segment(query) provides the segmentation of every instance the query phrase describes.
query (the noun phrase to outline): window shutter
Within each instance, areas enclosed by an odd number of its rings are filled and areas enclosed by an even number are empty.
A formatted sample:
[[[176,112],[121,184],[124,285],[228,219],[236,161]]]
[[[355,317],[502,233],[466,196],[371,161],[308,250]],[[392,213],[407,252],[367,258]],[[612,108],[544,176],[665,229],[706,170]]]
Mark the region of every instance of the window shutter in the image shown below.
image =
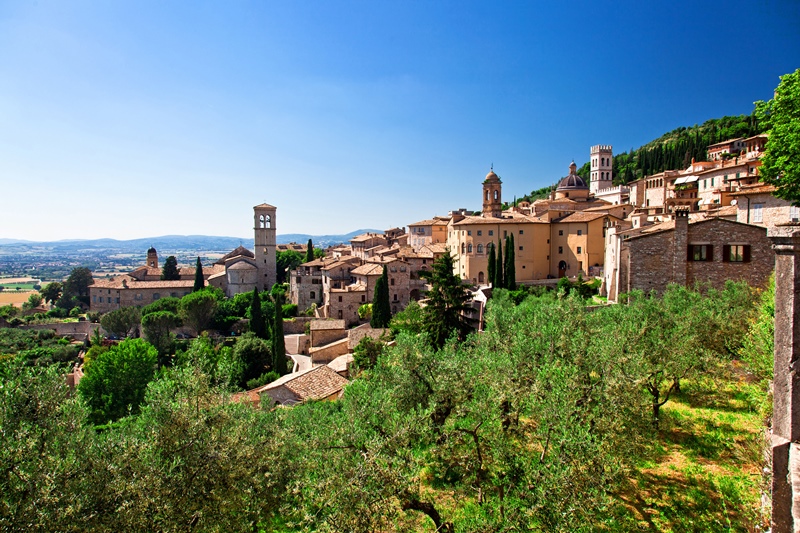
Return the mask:
[[[693,259],[693,247],[692,245],[688,245],[687,248],[687,261],[692,261]]]
[[[730,258],[730,249],[731,249],[730,245],[723,245],[723,262],[729,262]]]
[[[713,245],[707,245],[707,256],[706,261],[710,262],[713,261]]]
[[[743,257],[743,261],[746,262],[750,262],[751,258],[751,249],[750,245],[744,245]]]

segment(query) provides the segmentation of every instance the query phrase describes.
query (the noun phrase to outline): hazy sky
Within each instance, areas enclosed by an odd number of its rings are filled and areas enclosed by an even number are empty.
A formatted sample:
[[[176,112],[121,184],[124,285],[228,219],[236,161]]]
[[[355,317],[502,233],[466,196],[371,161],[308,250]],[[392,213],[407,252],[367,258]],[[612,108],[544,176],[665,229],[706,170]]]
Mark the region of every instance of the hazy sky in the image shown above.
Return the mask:
[[[613,144],[615,153],[637,147],[669,130],[725,115],[751,113],[754,100],[770,98],[780,75],[800,68],[800,8],[797,0],[553,2],[385,1],[62,1],[0,1],[0,237],[40,240],[107,237],[123,239],[173,234],[201,234],[252,237],[252,206],[264,202],[278,206],[277,233],[343,233],[356,229],[400,226],[462,207],[479,210],[481,182],[493,162],[507,200],[552,183],[567,172],[570,161],[586,162],[591,144]]]

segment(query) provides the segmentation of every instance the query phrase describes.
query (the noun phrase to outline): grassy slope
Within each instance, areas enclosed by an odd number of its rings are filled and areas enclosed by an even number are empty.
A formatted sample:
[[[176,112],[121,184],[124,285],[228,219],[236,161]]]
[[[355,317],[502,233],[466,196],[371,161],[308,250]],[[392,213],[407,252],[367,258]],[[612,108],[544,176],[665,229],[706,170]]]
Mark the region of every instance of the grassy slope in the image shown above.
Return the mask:
[[[723,382],[706,379],[682,384],[682,393],[665,405],[659,441],[653,444],[646,459],[641,462],[629,485],[619,496],[619,505],[612,510],[606,525],[608,531],[699,532],[732,531],[748,532],[766,529],[766,519],[761,504],[761,492],[766,486],[762,471],[765,461],[763,453],[766,445],[763,422],[767,399],[760,386],[748,382],[747,376],[733,367]]]

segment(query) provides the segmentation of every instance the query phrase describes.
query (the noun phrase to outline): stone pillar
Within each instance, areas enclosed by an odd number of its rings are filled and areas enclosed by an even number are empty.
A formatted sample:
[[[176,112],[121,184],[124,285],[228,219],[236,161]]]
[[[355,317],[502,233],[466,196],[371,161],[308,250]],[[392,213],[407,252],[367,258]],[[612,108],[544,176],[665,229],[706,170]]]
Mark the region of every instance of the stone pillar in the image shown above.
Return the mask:
[[[800,373],[800,266],[800,225],[784,225],[769,228],[768,235],[776,255],[775,280],[775,335],[774,358],[774,406],[772,436],[772,533],[791,533],[800,532]]]
[[[688,232],[689,211],[685,210],[675,210],[675,219],[673,255],[673,277],[671,281],[680,285],[685,286],[687,282],[687,276]]]

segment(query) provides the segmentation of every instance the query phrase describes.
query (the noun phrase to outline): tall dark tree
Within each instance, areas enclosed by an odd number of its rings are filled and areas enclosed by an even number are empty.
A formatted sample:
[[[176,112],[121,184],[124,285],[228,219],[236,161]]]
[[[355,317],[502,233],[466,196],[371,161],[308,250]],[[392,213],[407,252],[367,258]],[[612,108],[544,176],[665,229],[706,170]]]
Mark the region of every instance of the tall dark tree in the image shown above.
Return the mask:
[[[313,261],[315,257],[314,253],[314,249],[312,241],[309,237],[308,241],[306,254],[304,263],[305,262],[309,262]]]
[[[506,252],[504,274],[504,287],[511,290],[516,290],[515,267],[515,244],[513,232],[506,237]]]
[[[494,288],[495,284],[496,257],[494,243],[489,243],[488,246],[489,250],[488,259],[488,265],[487,269],[488,281]]]
[[[180,280],[180,275],[179,270],[177,264],[177,260],[175,256],[169,256],[165,261],[162,271],[161,280]]]
[[[276,257],[276,269],[277,283],[284,283],[287,281],[289,273],[304,262],[304,255],[294,250],[288,250],[281,252],[277,252]]]
[[[391,319],[391,311],[389,297],[388,274],[386,265],[384,264],[382,274],[376,282],[374,289],[372,312],[372,317],[370,321],[370,326],[374,328],[387,328]]]
[[[89,301],[89,286],[94,283],[91,271],[86,267],[77,267],[72,270],[69,276],[63,285],[63,292],[59,301],[67,300],[71,302],[70,307],[74,304],[75,299],[88,305]]]
[[[41,288],[39,291],[43,298],[45,302],[53,304],[60,298],[63,290],[63,285],[59,282],[51,282]]]
[[[497,247],[497,251],[494,274],[495,278],[493,281],[493,286],[497,288],[504,288],[504,275],[503,252],[502,243],[500,239],[498,239]]]
[[[425,319],[425,330],[429,335],[430,340],[435,348],[441,348],[445,343],[448,337],[455,331],[460,339],[464,339],[471,328],[465,315],[473,310],[467,303],[471,297],[469,291],[462,281],[453,271],[453,258],[448,251],[435,261],[431,271],[421,271],[419,275],[430,282],[432,288],[427,292],[428,304],[424,309]]]
[[[284,375],[288,373],[283,324],[283,314],[282,312],[283,298],[282,294],[275,294],[275,307],[274,318],[271,335],[272,341],[272,369],[280,375]]]
[[[266,323],[262,311],[261,300],[257,287],[253,291],[253,295],[250,308],[250,315],[249,330],[257,337],[263,339],[267,339],[267,334]]]
[[[193,290],[195,292],[201,290],[205,287],[205,281],[203,275],[203,269],[201,261],[198,255],[196,262],[195,275]]]

